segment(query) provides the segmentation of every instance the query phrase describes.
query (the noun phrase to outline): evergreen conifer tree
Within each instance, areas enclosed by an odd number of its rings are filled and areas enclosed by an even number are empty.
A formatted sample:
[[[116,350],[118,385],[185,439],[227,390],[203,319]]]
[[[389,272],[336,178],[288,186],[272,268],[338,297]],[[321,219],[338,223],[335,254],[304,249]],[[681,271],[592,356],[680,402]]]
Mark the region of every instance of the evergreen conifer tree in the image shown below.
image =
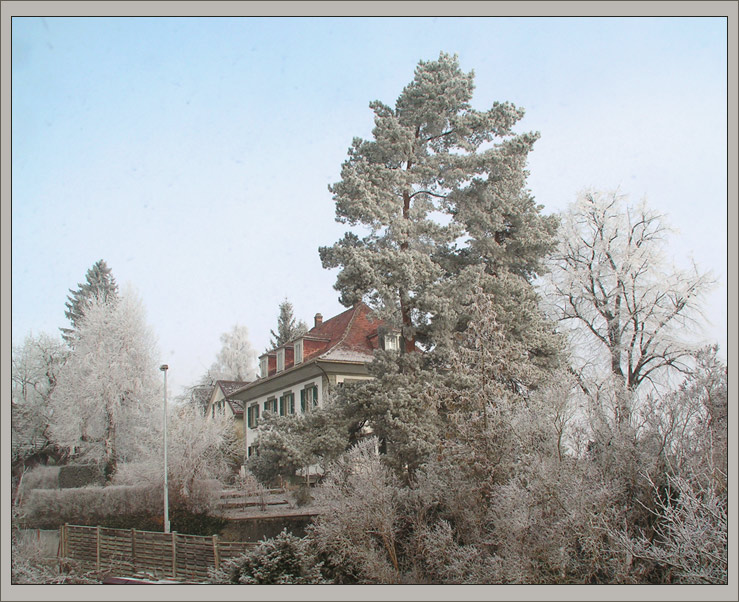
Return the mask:
[[[522,392],[539,384],[544,373],[556,365],[560,345],[554,327],[542,317],[531,281],[542,268],[543,258],[554,245],[557,219],[543,215],[526,188],[526,161],[538,133],[515,134],[512,129],[524,112],[510,103],[495,103],[487,112],[472,109],[473,73],[462,73],[456,57],[442,53],[437,61],[419,62],[413,81],[402,91],[394,109],[378,101],[370,103],[376,117],[372,140],[354,139],[341,171],[341,181],[330,187],[336,206],[336,220],[357,228],[361,234],[349,231],[335,245],[318,249],[325,268],[340,268],[335,286],[347,306],[364,299],[382,319],[403,332],[405,355],[378,351],[370,372],[375,379],[338,392],[354,424],[369,424],[388,450],[387,461],[409,477],[440,444],[440,433],[447,431],[432,382],[452,370],[456,336],[475,318],[475,310],[482,295],[496,320],[496,331],[518,355],[509,369],[501,369],[488,377],[501,380],[501,387]],[[414,359],[418,347],[430,352]]]
[[[60,328],[64,340],[71,345],[85,312],[92,300],[97,299],[104,303],[117,300],[118,294],[118,287],[110,269],[102,258],[92,266],[86,273],[85,282],[79,284],[76,290],[70,289],[65,314],[70,321],[72,328]]]
[[[378,101],[369,104],[376,116],[372,140],[354,139],[341,170],[341,181],[330,187],[336,206],[336,221],[370,232],[363,236],[350,232],[332,246],[318,249],[325,268],[340,268],[335,286],[346,306],[365,299],[385,320],[402,329],[406,351],[413,351],[417,344],[437,346],[464,320],[464,308],[472,291],[487,277],[512,276],[505,281],[515,289],[513,276],[527,282],[540,269],[540,259],[553,245],[556,220],[543,216],[525,186],[527,156],[539,134],[534,133],[514,134],[512,129],[524,112],[510,103],[495,103],[487,112],[472,109],[473,73],[462,73],[456,57],[442,53],[437,61],[419,62],[413,81],[402,91],[394,109]],[[490,281],[484,288],[491,292],[495,287]],[[528,292],[519,285],[517,295]],[[499,281],[497,293],[504,293]]]
[[[286,298],[279,306],[278,326],[276,334],[274,330],[270,331],[272,338],[270,342],[272,348],[276,348],[298,338],[307,332],[308,328],[302,320],[297,321],[294,316],[292,303]]]

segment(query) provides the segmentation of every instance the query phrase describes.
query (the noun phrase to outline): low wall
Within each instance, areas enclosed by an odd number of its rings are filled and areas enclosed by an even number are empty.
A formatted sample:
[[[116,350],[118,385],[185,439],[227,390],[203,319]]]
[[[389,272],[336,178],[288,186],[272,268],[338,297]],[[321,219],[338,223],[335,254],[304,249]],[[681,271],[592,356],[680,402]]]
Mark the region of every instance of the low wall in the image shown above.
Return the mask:
[[[260,517],[237,519],[229,519],[226,525],[221,531],[219,537],[226,541],[256,542],[275,537],[284,529],[297,537],[304,537],[306,533],[305,529],[312,521],[315,514]]]

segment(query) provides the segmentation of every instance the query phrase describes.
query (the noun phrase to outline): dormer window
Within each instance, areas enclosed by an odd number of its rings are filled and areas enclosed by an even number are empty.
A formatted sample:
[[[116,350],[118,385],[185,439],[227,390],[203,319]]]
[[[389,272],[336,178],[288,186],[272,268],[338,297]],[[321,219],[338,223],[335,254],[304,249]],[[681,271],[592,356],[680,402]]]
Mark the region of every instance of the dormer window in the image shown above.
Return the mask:
[[[384,335],[384,346],[385,350],[392,351],[400,351],[400,335],[397,333],[388,333]]]
[[[294,343],[294,362],[296,365],[303,362],[303,340],[301,339]]]
[[[286,349],[282,348],[277,350],[277,364],[276,371],[279,372],[283,371],[285,368],[285,350]]]
[[[266,355],[260,358],[260,376],[265,379],[268,375],[269,365],[269,359]]]

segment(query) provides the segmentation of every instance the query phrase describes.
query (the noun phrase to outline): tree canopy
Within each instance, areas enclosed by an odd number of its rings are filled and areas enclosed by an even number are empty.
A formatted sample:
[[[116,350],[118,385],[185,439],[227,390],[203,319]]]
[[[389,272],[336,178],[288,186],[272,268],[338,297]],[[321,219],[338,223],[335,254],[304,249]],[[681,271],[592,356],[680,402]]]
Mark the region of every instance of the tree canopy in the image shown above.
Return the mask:
[[[406,350],[413,351],[417,344],[437,344],[458,321],[466,298],[482,270],[485,275],[498,276],[505,272],[527,278],[538,272],[544,253],[552,246],[556,219],[544,217],[525,187],[527,156],[539,135],[535,133],[514,134],[513,127],[523,116],[523,110],[507,102],[496,102],[486,111],[477,111],[470,105],[473,89],[473,73],[462,73],[457,57],[442,53],[436,61],[420,61],[412,82],[405,87],[393,108],[377,100],[369,105],[376,117],[372,140],[354,139],[341,170],[341,181],[330,187],[336,206],[336,220],[355,228],[332,246],[318,249],[325,268],[340,268],[335,286],[347,307],[363,298],[389,322],[402,328]]]
[[[120,461],[135,460],[150,446],[157,429],[152,426],[160,424],[158,396],[160,388],[153,334],[146,323],[142,303],[132,292],[115,300],[98,298],[91,300],[78,326],[73,349],[61,371],[50,402],[53,411],[50,429],[52,439],[61,446],[68,448],[76,455],[103,464],[108,478],[112,477]]]
[[[70,289],[70,294],[66,303],[65,317],[70,320],[71,328],[61,328],[63,339],[72,345],[74,336],[87,309],[92,301],[97,298],[105,302],[116,300],[118,293],[118,287],[111,270],[102,259],[97,262],[87,271],[84,282],[78,284],[78,288],[74,290]]]
[[[202,380],[210,385],[217,380],[228,380],[248,382],[256,377],[256,352],[251,345],[248,328],[242,325],[237,324],[228,332],[222,334],[220,338],[222,346],[217,356],[216,360]]]
[[[546,291],[553,315],[573,337],[575,356],[574,368],[583,386],[596,374],[604,372],[614,378],[618,387],[632,395],[646,384],[655,384],[669,371],[686,372],[695,349],[687,335],[699,316],[700,301],[711,285],[710,275],[699,272],[695,266],[690,270],[682,270],[666,265],[664,251],[668,231],[664,217],[649,208],[644,201],[635,205],[628,205],[624,194],[586,189],[563,216],[560,245],[552,256]]]

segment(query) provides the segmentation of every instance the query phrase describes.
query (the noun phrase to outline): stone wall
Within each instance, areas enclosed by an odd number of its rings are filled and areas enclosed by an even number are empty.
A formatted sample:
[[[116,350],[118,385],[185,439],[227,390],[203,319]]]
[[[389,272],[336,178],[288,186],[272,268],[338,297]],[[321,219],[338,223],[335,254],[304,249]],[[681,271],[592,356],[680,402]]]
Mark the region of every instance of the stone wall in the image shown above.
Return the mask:
[[[291,516],[260,517],[239,519],[230,519],[219,535],[223,540],[230,541],[255,542],[275,537],[284,529],[298,537],[305,537],[305,530],[315,515],[297,515]]]

